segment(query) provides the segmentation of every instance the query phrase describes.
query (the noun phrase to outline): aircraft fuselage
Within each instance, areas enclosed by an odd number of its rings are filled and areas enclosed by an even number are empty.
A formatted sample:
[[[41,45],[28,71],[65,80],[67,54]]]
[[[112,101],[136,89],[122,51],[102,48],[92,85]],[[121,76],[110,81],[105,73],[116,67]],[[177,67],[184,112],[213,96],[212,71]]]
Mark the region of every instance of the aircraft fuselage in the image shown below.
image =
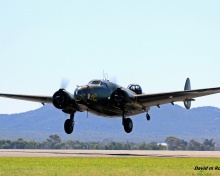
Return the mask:
[[[135,94],[135,93],[130,90],[126,88],[121,87],[111,82],[107,81],[94,80],[89,83],[89,84],[76,88],[76,89],[74,93],[74,97],[82,112],[83,111],[88,111],[94,114],[107,117],[121,117],[123,112],[126,112],[126,115],[135,115],[146,111],[142,109],[142,108],[137,102],[133,101],[129,102],[131,103],[126,103],[126,107],[123,109],[119,107],[112,105],[111,98],[111,96],[114,91],[119,88],[121,89],[126,90],[127,96],[132,99]],[[134,108],[130,109],[129,107],[131,106]],[[125,110],[129,109],[129,111]]]

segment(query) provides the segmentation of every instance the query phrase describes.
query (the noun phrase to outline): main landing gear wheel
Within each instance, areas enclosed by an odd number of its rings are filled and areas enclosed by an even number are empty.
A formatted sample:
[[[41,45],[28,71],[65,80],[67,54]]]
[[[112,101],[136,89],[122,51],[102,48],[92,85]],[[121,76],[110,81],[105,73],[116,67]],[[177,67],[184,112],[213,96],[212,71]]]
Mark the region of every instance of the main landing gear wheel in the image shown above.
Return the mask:
[[[150,120],[150,116],[147,112],[146,117],[148,121]]]
[[[70,115],[70,119],[67,119],[64,124],[64,129],[67,134],[71,134],[73,132],[74,126],[74,113]]]
[[[133,127],[133,123],[131,119],[130,118],[126,118],[125,120],[124,118],[124,128],[125,132],[130,133],[132,131]]]
[[[125,132],[130,133],[132,131],[133,127],[133,123],[131,119],[130,118],[126,118],[126,116],[125,112],[123,112],[122,117],[122,124],[124,127]]]

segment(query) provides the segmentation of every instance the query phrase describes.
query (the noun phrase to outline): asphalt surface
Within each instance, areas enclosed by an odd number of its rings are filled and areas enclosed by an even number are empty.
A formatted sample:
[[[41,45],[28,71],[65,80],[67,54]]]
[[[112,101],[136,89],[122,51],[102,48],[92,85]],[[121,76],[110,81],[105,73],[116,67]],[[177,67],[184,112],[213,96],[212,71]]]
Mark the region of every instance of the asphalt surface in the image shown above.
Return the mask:
[[[13,150],[10,149],[6,150],[0,150],[0,157],[172,157],[177,158],[196,157],[201,158],[199,157],[214,158],[220,158],[220,151],[153,151],[145,150],[147,151],[139,150]]]

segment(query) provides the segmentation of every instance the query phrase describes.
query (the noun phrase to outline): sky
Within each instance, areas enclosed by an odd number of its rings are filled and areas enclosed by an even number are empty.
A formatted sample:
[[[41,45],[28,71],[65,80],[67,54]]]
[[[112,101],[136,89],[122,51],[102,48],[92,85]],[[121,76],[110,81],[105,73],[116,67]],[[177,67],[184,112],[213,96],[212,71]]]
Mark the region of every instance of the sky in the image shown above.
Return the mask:
[[[187,76],[191,79],[191,85],[193,89],[216,87],[220,87],[220,10],[220,0],[186,0],[182,1],[170,0],[165,1],[161,0],[138,0],[134,1],[128,0],[95,0],[91,1],[87,0],[78,1],[74,0],[65,1],[51,0],[26,0],[15,1],[0,1],[0,93],[43,95],[51,95],[60,88],[63,79],[69,80],[68,91],[73,92],[77,85],[83,85],[96,78],[103,79],[103,69],[108,75],[108,79],[116,81],[125,88],[131,83],[136,83],[140,85],[145,93],[153,93],[183,90]],[[39,108],[42,104],[0,98],[0,113],[18,113]],[[220,93],[202,98],[197,98],[192,107],[209,106],[220,107]]]

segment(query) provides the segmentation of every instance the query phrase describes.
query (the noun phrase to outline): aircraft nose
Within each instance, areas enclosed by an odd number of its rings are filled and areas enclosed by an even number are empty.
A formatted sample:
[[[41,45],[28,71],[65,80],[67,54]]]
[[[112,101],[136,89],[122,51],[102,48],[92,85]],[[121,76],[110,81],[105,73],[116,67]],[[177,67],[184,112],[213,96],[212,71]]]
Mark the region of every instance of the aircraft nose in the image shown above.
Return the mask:
[[[82,92],[80,89],[81,88],[76,88],[74,93],[74,97],[76,101],[80,101],[81,100],[81,96]]]
[[[85,95],[86,97],[85,90],[83,87],[79,87],[77,88],[76,89],[74,95],[75,100],[78,101],[82,100]]]

